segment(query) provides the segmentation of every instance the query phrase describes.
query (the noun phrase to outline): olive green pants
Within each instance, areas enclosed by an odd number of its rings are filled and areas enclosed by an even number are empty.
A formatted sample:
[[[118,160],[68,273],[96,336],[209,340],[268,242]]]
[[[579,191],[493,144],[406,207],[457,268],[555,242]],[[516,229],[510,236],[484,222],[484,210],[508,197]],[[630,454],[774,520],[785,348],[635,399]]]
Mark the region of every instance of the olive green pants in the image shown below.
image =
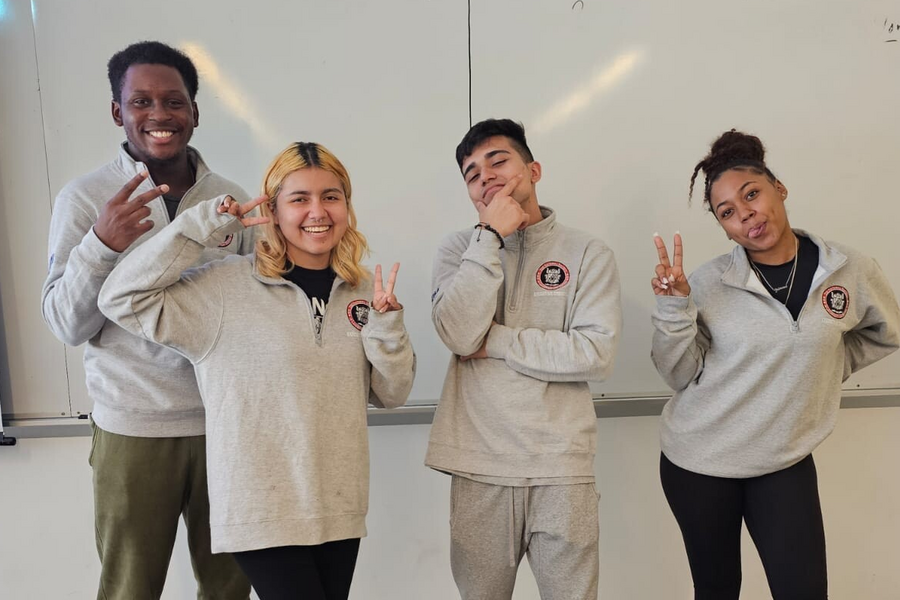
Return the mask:
[[[179,515],[183,516],[194,574],[198,585],[197,598],[204,600],[248,600],[251,586],[230,554],[211,554],[206,466],[205,436],[173,438],[143,438],[118,435],[103,430],[94,425],[90,460],[93,476],[96,543],[101,562],[98,600],[157,600],[162,593],[177,531]]]

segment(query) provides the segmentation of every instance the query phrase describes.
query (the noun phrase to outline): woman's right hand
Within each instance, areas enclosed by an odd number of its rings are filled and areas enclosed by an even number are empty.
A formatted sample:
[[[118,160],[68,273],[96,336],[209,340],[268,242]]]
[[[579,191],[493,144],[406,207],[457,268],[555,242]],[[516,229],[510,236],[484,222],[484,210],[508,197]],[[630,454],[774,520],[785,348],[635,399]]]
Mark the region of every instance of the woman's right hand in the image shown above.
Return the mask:
[[[658,234],[654,234],[654,242],[658,252],[659,262],[655,270],[656,276],[650,281],[655,295],[683,297],[690,296],[691,289],[683,270],[683,246],[680,234],[676,233],[674,239],[674,245],[673,264],[670,264],[667,250],[664,242]]]
[[[267,217],[254,217],[246,216],[254,209],[268,200],[266,196],[260,196],[244,204],[239,203],[229,195],[224,198],[222,203],[217,208],[217,212],[221,214],[227,213],[238,218],[244,226],[246,228],[267,223],[270,221]]]

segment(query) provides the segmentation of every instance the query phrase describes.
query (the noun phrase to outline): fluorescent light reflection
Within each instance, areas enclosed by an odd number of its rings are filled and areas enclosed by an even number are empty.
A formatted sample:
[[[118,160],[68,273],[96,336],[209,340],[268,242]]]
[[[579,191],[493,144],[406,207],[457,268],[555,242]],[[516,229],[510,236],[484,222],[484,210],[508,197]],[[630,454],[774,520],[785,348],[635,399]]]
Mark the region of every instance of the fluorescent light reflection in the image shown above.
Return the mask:
[[[542,134],[562,125],[576,115],[584,110],[606,93],[610,91],[618,84],[644,60],[644,53],[641,49],[621,54],[589,81],[568,94],[535,120],[530,130],[536,134]]]
[[[202,45],[195,43],[189,42],[181,45],[182,49],[192,59],[201,75],[203,85],[211,87],[222,102],[225,108],[237,119],[247,124],[260,146],[267,148],[277,139],[273,129],[259,114],[239,85],[235,83],[225,74],[221,72],[217,63]]]

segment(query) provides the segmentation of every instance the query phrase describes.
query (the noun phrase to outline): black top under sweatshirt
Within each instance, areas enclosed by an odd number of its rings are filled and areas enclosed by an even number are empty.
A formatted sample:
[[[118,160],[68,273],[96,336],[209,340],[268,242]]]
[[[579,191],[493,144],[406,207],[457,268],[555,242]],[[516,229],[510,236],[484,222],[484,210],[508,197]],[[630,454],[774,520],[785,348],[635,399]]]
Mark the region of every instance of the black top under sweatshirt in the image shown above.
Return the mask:
[[[797,264],[793,285],[777,291],[774,290],[789,283],[790,275],[794,263],[793,259],[781,265],[767,265],[750,261],[761,272],[765,279],[760,281],[766,289],[774,298],[783,303],[787,302],[786,306],[796,322],[808,295],[819,262],[818,248],[809,238],[798,235],[799,243],[798,247]]]
[[[288,264],[291,269],[282,276],[301,288],[310,299],[316,326],[316,334],[320,334],[321,326],[336,274],[330,267],[318,270],[308,269],[298,266]]]

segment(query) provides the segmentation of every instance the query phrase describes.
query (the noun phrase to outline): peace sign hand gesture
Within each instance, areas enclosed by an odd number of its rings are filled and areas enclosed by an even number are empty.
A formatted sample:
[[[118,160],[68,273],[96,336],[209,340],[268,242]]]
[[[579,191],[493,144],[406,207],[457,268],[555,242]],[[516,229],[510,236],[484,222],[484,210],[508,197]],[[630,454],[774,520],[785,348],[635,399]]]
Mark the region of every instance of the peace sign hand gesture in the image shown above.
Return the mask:
[[[154,223],[148,218],[151,213],[150,208],[146,206],[149,202],[169,191],[169,187],[164,184],[131,198],[132,195],[148,176],[148,171],[143,171],[126,183],[103,207],[93,228],[96,236],[109,248],[117,252],[123,252],[138,238],[153,227]]]
[[[658,234],[654,234],[654,242],[658,252],[659,262],[655,270],[656,276],[650,281],[655,295],[685,297],[690,295],[691,289],[683,270],[683,247],[681,235],[677,232],[674,237],[674,249],[673,262],[670,266],[668,254],[664,241]]]
[[[373,309],[380,313],[401,310],[403,307],[398,302],[396,297],[393,292],[400,264],[395,262],[390,272],[386,287],[382,283],[382,271],[380,263],[375,267],[374,294],[372,305]]]
[[[217,206],[217,212],[220,214],[228,213],[238,218],[245,228],[263,224],[270,222],[268,217],[245,217],[244,215],[250,213],[253,209],[267,201],[268,197],[264,195],[256,198],[244,204],[239,203],[228,194],[224,199],[221,205]]]

